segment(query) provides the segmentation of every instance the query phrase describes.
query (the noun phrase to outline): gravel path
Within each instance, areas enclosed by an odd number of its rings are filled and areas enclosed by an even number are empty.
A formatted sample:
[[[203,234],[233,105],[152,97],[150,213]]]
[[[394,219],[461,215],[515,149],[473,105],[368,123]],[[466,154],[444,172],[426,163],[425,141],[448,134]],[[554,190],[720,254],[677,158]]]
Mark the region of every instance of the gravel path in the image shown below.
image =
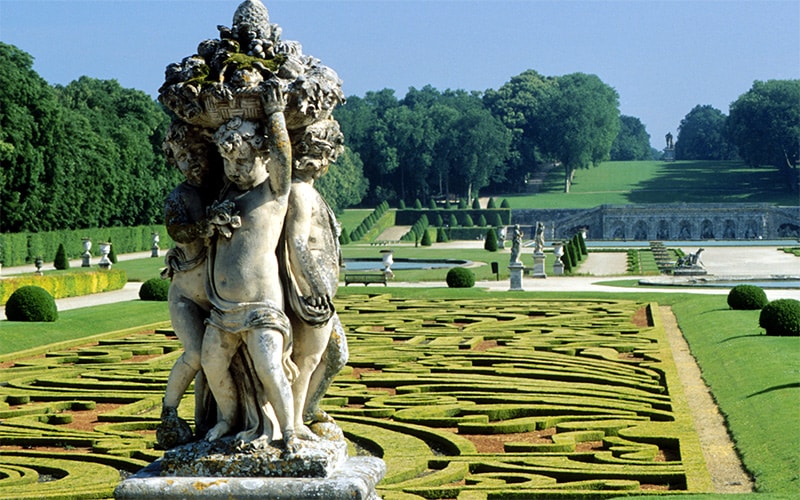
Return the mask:
[[[699,439],[705,461],[716,493],[748,493],[753,491],[753,484],[750,477],[745,471],[728,433],[724,420],[717,407],[708,388],[702,378],[701,372],[678,326],[670,306],[659,306],[667,340],[670,345],[672,353]]]

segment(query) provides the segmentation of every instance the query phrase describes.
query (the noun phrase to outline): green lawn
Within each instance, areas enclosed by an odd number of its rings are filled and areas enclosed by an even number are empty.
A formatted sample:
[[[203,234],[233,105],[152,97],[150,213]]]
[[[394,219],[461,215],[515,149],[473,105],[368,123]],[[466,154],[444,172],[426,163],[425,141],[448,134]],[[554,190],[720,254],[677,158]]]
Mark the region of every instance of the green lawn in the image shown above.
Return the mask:
[[[13,357],[8,354],[56,343],[69,342],[107,332],[129,329],[156,323],[169,321],[169,313],[165,302],[152,302],[136,300],[135,301],[83,308],[60,312],[57,322],[30,323],[26,322],[13,322],[5,320],[0,322],[0,361]]]
[[[338,221],[342,226],[344,228],[349,231],[352,231],[374,210],[370,209],[346,209],[341,213],[336,215]]]
[[[635,162],[605,162],[596,167],[577,171],[569,194],[563,193],[563,169],[556,168],[549,173],[539,193],[535,195],[515,195],[505,196],[513,208],[590,208],[604,204],[695,203],[763,203],[795,206],[800,204],[800,198],[789,190],[785,180],[776,169],[768,167],[751,168],[740,162],[716,162],[684,161],[674,162],[639,161]]]

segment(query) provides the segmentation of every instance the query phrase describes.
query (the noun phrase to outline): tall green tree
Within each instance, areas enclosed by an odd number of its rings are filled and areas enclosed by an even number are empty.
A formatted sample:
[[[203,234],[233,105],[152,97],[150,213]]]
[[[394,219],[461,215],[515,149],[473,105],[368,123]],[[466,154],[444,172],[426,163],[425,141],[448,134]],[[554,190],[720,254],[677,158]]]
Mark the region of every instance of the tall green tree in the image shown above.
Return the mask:
[[[511,142],[507,159],[507,168],[503,180],[497,183],[507,190],[524,190],[525,183],[544,160],[539,153],[544,134],[544,111],[553,94],[558,91],[555,78],[543,76],[534,70],[528,70],[511,79],[497,90],[487,90],[483,98],[486,106],[511,132]]]
[[[167,166],[161,151],[161,143],[170,120],[162,108],[144,92],[121,87],[116,80],[97,80],[85,76],[63,87],[57,87],[63,106],[86,119],[95,135],[110,142],[106,155],[106,163],[110,162],[112,166],[108,171],[95,171],[94,181],[102,186],[104,203],[105,225],[125,225],[150,224],[161,221],[163,214],[163,201],[176,184],[182,180],[178,172]]]
[[[647,132],[645,126],[641,123],[640,119],[632,116],[621,115],[619,132],[611,146],[610,157],[611,161],[622,161],[647,160],[651,158],[650,136]]]
[[[396,149],[392,144],[392,136],[386,116],[389,111],[399,105],[393,89],[384,89],[376,92],[367,92],[363,99],[356,96],[348,97],[347,102],[334,110],[334,116],[339,122],[347,144],[353,151],[358,153],[364,165],[364,173],[369,181],[370,189],[367,196],[367,201],[374,206],[385,200],[397,200],[397,194],[390,177],[399,164]]]
[[[363,164],[358,154],[346,146],[344,150],[335,163],[331,165],[327,173],[316,182],[315,186],[335,212],[339,212],[345,208],[359,204],[367,192],[369,182],[363,174]]]
[[[561,163],[564,169],[564,191],[568,193],[576,170],[589,167],[609,158],[611,146],[619,131],[619,98],[616,90],[606,84],[595,75],[580,73],[574,73],[557,78],[557,92],[553,92],[543,106],[542,119],[543,137],[540,146],[547,156]]]
[[[675,146],[676,159],[683,160],[728,160],[735,158],[735,148],[728,143],[725,130],[726,124],[726,116],[719,110],[709,105],[698,105],[693,108],[681,121],[678,131],[678,136]]]
[[[0,42],[0,126],[0,215],[0,232],[36,231],[49,229],[53,221],[48,220],[45,211],[49,201],[63,193],[57,185],[53,184],[54,168],[54,145],[62,120],[59,104],[54,91],[32,68],[34,59],[28,54],[11,45]]]
[[[753,87],[731,104],[727,124],[727,129],[731,142],[736,145],[740,156],[750,165],[771,165],[781,168],[793,190],[798,190],[798,171],[800,160],[800,80],[770,80],[754,82]]]

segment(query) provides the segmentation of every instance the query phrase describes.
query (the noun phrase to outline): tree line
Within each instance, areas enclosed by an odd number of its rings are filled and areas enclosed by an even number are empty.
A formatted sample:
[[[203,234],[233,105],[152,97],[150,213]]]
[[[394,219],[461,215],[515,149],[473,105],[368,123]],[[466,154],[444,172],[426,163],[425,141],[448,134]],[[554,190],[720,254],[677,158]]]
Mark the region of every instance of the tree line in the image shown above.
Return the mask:
[[[731,104],[728,115],[710,105],[697,105],[681,121],[675,146],[676,159],[684,160],[732,160],[741,159],[751,166],[767,165],[777,168],[784,173],[788,184],[796,191],[800,186],[798,171],[800,167],[800,80],[771,80],[767,81],[755,81],[752,87]]]
[[[563,171],[564,191],[568,191],[575,171],[605,160],[645,160],[653,156],[649,135],[638,118],[620,115],[618,93],[595,75],[580,73],[546,77],[530,69],[514,77],[498,89],[484,92],[413,87],[400,99],[391,88],[367,93],[362,97],[352,96],[334,112],[347,140],[344,154],[315,185],[336,211],[355,205],[375,206],[384,201],[394,204],[420,199],[471,200],[483,189],[498,193],[522,191],[539,168],[556,167]],[[48,84],[32,69],[33,57],[16,47],[0,43],[0,233],[161,224],[164,198],[182,179],[178,171],[167,164],[160,148],[171,117],[160,104],[142,91],[123,88],[114,80],[98,80],[85,76],[65,86]],[[800,136],[800,80],[757,82],[732,105],[728,118],[709,106],[698,106],[681,122],[676,147],[679,158],[722,159],[738,155],[752,165],[772,164],[786,171],[796,187]]]
[[[563,168],[565,191],[569,189],[575,170],[612,158],[612,150],[619,159],[648,159],[651,154],[648,135],[638,118],[620,116],[617,92],[594,75],[577,73],[556,77],[545,77],[530,69],[513,78],[499,89],[482,92],[458,90],[440,91],[430,86],[419,89],[411,88],[403,98],[397,98],[391,89],[365,93],[365,97],[352,97],[334,113],[350,146],[360,157],[366,167],[364,173],[369,181],[368,202],[441,198],[473,198],[482,189],[488,187],[497,192],[521,192],[536,170],[547,164],[556,164]]]

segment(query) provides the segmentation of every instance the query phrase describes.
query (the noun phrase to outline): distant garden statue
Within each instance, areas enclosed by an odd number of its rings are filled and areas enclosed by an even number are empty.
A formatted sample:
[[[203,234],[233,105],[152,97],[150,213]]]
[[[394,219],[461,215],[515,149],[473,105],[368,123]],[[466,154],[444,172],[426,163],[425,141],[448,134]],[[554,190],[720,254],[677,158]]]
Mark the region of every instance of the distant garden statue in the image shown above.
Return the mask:
[[[534,253],[539,254],[543,253],[545,244],[545,235],[544,237],[545,230],[545,225],[541,222],[537,222],[534,243]]]
[[[510,259],[510,265],[519,264],[521,263],[520,258],[523,233],[518,224],[514,226]]]
[[[337,290],[340,265],[339,226],[330,207],[313,186],[343,150],[343,136],[331,112],[344,98],[337,73],[303,52],[299,42],[281,40],[281,27],[269,22],[268,12],[260,0],[246,0],[236,9],[231,27],[219,26],[220,38],[200,42],[197,53],[167,67],[158,100],[176,115],[165,141],[165,154],[187,179],[166,198],[166,227],[176,246],[167,252],[165,277],[171,280],[168,299],[173,326],[185,349],[169,376],[163,402],[162,421],[155,435],[166,452],[155,464],[121,483],[114,495],[118,498],[158,498],[191,488],[197,477],[224,477],[197,495],[275,497],[288,487],[297,498],[348,498],[378,498],[373,488],[386,471],[382,460],[372,457],[347,457],[347,442],[337,423],[318,405],[347,358],[347,342],[332,300]],[[195,381],[195,430],[178,416],[178,406],[191,381]],[[287,484],[286,478],[303,478]]]
[[[669,132],[668,132],[665,137],[666,143],[666,149],[672,149],[674,148],[673,135]]]

